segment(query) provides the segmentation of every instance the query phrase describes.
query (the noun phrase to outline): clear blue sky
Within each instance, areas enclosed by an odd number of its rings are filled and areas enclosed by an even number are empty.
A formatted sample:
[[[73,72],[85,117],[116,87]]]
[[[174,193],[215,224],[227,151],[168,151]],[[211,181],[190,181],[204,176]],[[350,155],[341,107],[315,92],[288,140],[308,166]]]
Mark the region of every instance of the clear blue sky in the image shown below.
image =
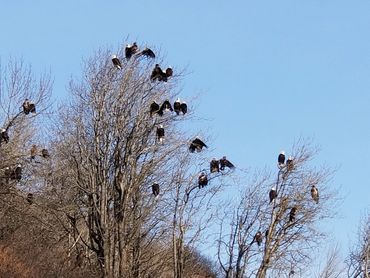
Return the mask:
[[[275,167],[277,154],[282,148],[287,150],[298,137],[311,137],[322,149],[317,161],[339,169],[331,183],[341,188],[345,200],[339,211],[341,217],[333,223],[337,241],[347,242],[355,236],[359,218],[370,204],[370,29],[370,1],[319,0],[243,1],[121,1],[74,0],[52,1],[48,0],[20,1],[10,1],[0,0],[0,57],[4,62],[9,56],[23,57],[25,61],[31,63],[36,71],[50,70],[55,78],[54,98],[66,97],[66,88],[70,75],[79,75],[82,57],[88,57],[95,48],[110,46],[116,47],[129,35],[131,41],[146,42],[161,49],[166,55],[166,60],[174,67],[187,67],[190,74],[183,81],[183,94],[189,96],[201,93],[197,114],[210,120],[206,124],[214,140],[215,156],[226,154],[235,164],[244,167]]]

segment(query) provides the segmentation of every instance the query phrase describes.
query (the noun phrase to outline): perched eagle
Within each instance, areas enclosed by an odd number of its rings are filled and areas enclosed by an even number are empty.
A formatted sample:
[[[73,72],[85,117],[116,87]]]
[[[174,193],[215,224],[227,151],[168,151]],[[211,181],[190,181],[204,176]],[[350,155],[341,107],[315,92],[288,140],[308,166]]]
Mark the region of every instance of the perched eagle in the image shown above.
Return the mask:
[[[43,158],[49,158],[50,156],[50,155],[47,149],[45,148],[41,150],[41,154]]]
[[[0,140],[0,145],[2,141],[3,142],[8,143],[9,141],[9,136],[6,130],[7,129],[1,129]]]
[[[9,182],[9,179],[12,178],[12,172],[9,167],[6,167],[4,170],[4,176],[7,182]]]
[[[158,196],[160,191],[160,189],[159,184],[155,183],[152,185],[152,192],[154,196]]]
[[[144,56],[151,58],[155,58],[155,55],[153,51],[149,48],[145,48],[145,49],[141,51],[139,55]]]
[[[225,168],[226,167],[230,168],[231,169],[235,168],[235,166],[228,160],[227,160],[226,156],[223,156],[220,160],[220,168],[222,172]]]
[[[161,126],[157,127],[157,131],[156,132],[157,136],[157,140],[159,143],[163,143],[163,140],[165,135],[165,131],[163,127],[163,125],[159,125]]]
[[[138,48],[138,47],[135,41],[132,45],[128,44],[126,45],[125,50],[125,55],[126,59],[130,59],[136,52],[137,54]]]
[[[255,236],[254,238],[257,243],[258,246],[260,246],[262,242],[263,238],[263,236],[261,232],[259,230],[255,235]]]
[[[285,162],[285,152],[283,151],[281,151],[278,157],[278,164],[279,168],[282,168],[284,166]]]
[[[31,153],[30,159],[32,160],[35,159],[37,154],[38,150],[36,145],[32,145],[32,147],[30,151]]]
[[[210,163],[210,172],[213,173],[218,172],[220,171],[219,162],[219,161],[214,158],[213,158]]]
[[[208,148],[208,146],[201,140],[197,137],[192,141],[191,142],[189,147],[189,151],[193,153],[196,149],[197,152],[200,152],[201,151],[203,147]]]
[[[151,77],[150,77],[152,81],[158,80],[161,81],[162,79],[163,72],[160,66],[158,65],[160,64],[156,64],[151,74]]]
[[[178,99],[174,102],[173,107],[173,108],[176,114],[179,115],[181,111],[181,104],[180,99]]]
[[[15,169],[14,172],[13,180],[14,179],[18,181],[20,181],[22,177],[22,168],[21,164],[18,164]]]
[[[198,183],[199,189],[202,188],[208,184],[208,180],[207,176],[203,171],[198,178]]]
[[[181,105],[180,110],[181,108],[181,112],[183,113],[184,116],[187,112],[187,106],[186,102],[182,102]]]
[[[173,71],[172,67],[169,66],[166,70],[165,73],[166,77],[169,78],[167,77],[172,77],[173,73]]]
[[[292,171],[294,168],[294,163],[292,155],[291,157],[290,155],[287,161],[286,160],[287,171]]]
[[[173,75],[173,71],[171,67],[169,67],[165,70],[167,71],[163,71],[159,65],[160,64],[156,64],[154,69],[153,70],[151,74],[151,80],[153,81],[157,80],[160,81],[167,82],[169,77],[170,77]]]
[[[27,116],[30,113],[36,113],[36,108],[34,103],[29,101],[29,99],[25,99],[25,100],[22,106],[23,107],[23,111]]]
[[[120,61],[116,55],[112,55],[112,60],[113,64],[116,68],[121,69],[122,67],[122,65]]]
[[[296,215],[297,211],[297,207],[295,206],[290,210],[289,217],[289,222],[294,222],[295,220]]]
[[[277,196],[277,192],[275,188],[274,187],[270,190],[269,194],[270,204]]]
[[[33,203],[34,197],[32,193],[28,193],[26,198],[27,202],[31,205]]]
[[[159,115],[158,111],[159,113],[160,108],[159,104],[157,102],[153,101],[150,106],[150,115],[151,117],[154,113],[158,113]],[[163,116],[163,113],[162,114]]]
[[[319,202],[319,194],[318,190],[315,185],[312,185],[311,190],[311,195],[312,199],[316,202],[317,205]]]
[[[160,112],[163,116],[163,112],[172,111],[173,111],[173,109],[169,100],[165,100],[162,104],[160,108]]]
[[[184,116],[187,112],[187,104],[185,102],[181,102],[180,99],[177,99],[174,103],[174,110],[178,116],[181,112]]]

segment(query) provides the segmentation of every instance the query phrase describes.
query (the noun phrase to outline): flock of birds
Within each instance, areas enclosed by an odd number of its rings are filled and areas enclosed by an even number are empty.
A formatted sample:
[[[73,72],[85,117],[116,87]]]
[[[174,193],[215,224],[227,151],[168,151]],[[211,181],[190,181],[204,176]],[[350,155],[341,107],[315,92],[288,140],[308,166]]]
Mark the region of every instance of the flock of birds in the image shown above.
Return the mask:
[[[5,142],[5,144],[9,143],[10,138],[8,133],[8,129],[12,126],[14,120],[21,114],[29,115],[31,113],[36,115],[36,106],[33,102],[26,98],[22,105],[22,111],[17,115],[13,119],[6,128],[2,128],[0,131],[0,145]],[[4,176],[7,184],[10,180],[14,180],[18,182],[22,179],[22,164],[18,164],[13,167],[6,167],[4,170]],[[46,159],[50,157],[49,151],[45,147],[39,153],[38,150],[37,145],[33,145],[30,151],[30,162],[34,161],[38,155]],[[26,199],[29,204],[33,204],[34,197],[32,193],[28,193]]]
[[[150,48],[146,48],[140,51],[139,47],[138,47],[136,42],[135,41],[132,45],[130,44],[126,45],[125,50],[125,57],[127,60],[131,59],[135,54],[136,58],[141,56],[154,59],[156,57],[154,52]],[[153,81],[159,80],[157,81],[167,82],[169,77],[170,78],[173,74],[173,70],[171,67],[167,67],[167,69],[163,71],[159,64],[156,64],[151,74],[150,79]],[[122,69],[122,65],[121,61],[118,57],[117,55],[112,55],[112,62],[114,66],[118,69]]]
[[[227,156],[223,156],[221,159],[217,160],[213,158],[210,163],[210,174],[214,173],[218,173],[224,171],[226,167],[230,169],[234,169],[236,167],[225,157]],[[208,176],[206,172],[207,171],[202,171],[198,177],[198,185],[199,189],[200,189],[208,185]],[[159,196],[160,191],[160,187],[158,183],[154,183],[152,186],[152,192],[155,197]],[[200,141],[201,140],[197,138],[191,142],[192,145],[195,140]]]
[[[167,99],[160,103],[153,101],[150,105],[149,111],[151,118],[155,115],[162,116],[167,112],[174,112],[178,115],[184,115],[188,112],[188,108],[186,102],[182,101],[178,98],[173,104]],[[145,57],[154,59],[156,56],[152,49],[147,47],[142,50],[140,50],[136,42],[132,44],[127,44],[125,48],[125,59],[129,60],[133,57]],[[155,66],[151,73],[150,78],[151,82],[158,81],[167,82],[169,78],[173,76],[173,69],[169,66],[163,71],[159,64],[155,64]],[[224,171],[226,167],[233,169],[235,167],[225,156],[219,160],[213,159],[210,163],[210,173],[214,173]],[[206,144],[198,137],[197,137],[190,142],[189,149],[191,153],[202,151],[203,148],[208,148]],[[162,144],[165,137],[165,128],[161,123],[156,130],[156,142]],[[202,188],[208,184],[208,177],[205,171],[202,171],[198,178],[198,184],[199,188]],[[116,55],[112,55],[112,60],[113,66],[119,70],[122,70],[122,64],[120,58]],[[160,193],[160,185],[157,183],[152,183],[152,193],[156,198]]]
[[[278,156],[278,166],[280,170],[280,171],[285,170],[285,174],[294,170],[295,165],[294,164],[294,159],[291,155],[286,161],[285,152],[283,151],[282,150]],[[319,203],[319,192],[316,186],[312,185],[310,190],[313,201],[317,204]],[[294,207],[292,207],[289,213],[289,222],[294,222],[296,218],[296,216],[298,209],[295,205]],[[255,241],[258,245],[259,246],[262,244],[263,238],[261,231],[258,231],[255,235],[253,241]],[[278,196],[278,193],[275,187],[272,187],[269,193],[269,197],[270,203]],[[268,229],[265,234],[266,238],[268,235]]]

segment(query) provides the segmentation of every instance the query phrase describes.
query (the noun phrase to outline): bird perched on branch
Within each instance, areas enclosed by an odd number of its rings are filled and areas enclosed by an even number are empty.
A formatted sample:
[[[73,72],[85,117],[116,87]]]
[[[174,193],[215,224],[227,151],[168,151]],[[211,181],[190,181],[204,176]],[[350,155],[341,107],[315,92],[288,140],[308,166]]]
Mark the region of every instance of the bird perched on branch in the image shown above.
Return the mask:
[[[165,100],[162,104],[160,108],[160,110],[159,114],[162,114],[162,116],[164,112],[168,112],[171,111],[172,113],[173,109],[169,100]]]
[[[312,185],[311,190],[311,195],[312,199],[316,202],[317,205],[319,202],[319,193],[317,187],[314,185]]]
[[[226,156],[223,156],[220,160],[220,169],[222,172],[225,168],[226,167],[230,168],[231,169],[235,168],[235,166],[228,160],[227,160]]]
[[[31,155],[30,154],[30,159],[33,160],[35,159],[37,154],[38,150],[36,145],[32,145],[32,147],[30,151]]]
[[[45,148],[41,150],[41,156],[44,158],[49,158],[50,156],[50,155],[47,149]]]
[[[157,136],[157,140],[159,143],[163,143],[163,140],[165,135],[165,131],[163,127],[163,125],[159,125],[161,126],[157,127],[157,131],[156,132]]]
[[[18,164],[15,169],[14,172],[12,179],[14,179],[18,181],[20,181],[22,178],[22,168],[21,164]]]
[[[151,74],[151,77],[150,77],[152,81],[156,81],[156,80],[160,81],[167,82],[169,77],[170,77],[173,75],[173,71],[171,67],[169,67],[165,70],[167,71],[163,71],[159,65],[160,64],[156,64]]]
[[[116,55],[112,55],[112,61],[114,66],[119,69],[122,69],[122,65],[120,61]]]
[[[155,197],[157,197],[159,195],[160,191],[160,189],[159,184],[155,183],[152,185],[152,192]]]
[[[270,204],[277,196],[277,192],[275,188],[274,187],[270,190],[269,194]]]
[[[207,176],[203,171],[198,178],[198,183],[199,189],[202,188],[208,184],[208,180]]]
[[[187,108],[188,110],[186,102],[182,102],[181,105],[180,109],[181,109],[182,114],[185,115],[187,112]]]
[[[8,143],[9,141],[9,136],[6,129],[1,129],[0,138],[0,146],[2,142]]]
[[[280,168],[284,167],[285,163],[285,152],[283,151],[282,150],[278,156],[278,164],[279,168]]]
[[[36,107],[34,103],[30,101],[28,100],[30,99],[25,99],[25,100],[22,106],[23,107],[23,111],[27,116],[30,113],[36,113]]]
[[[263,238],[263,236],[261,232],[259,230],[255,235],[254,239],[257,243],[258,246],[260,246],[262,242]]]
[[[295,205],[291,210],[289,214],[289,222],[294,222],[295,220],[296,215],[297,211],[297,207]]]
[[[26,198],[27,202],[31,205],[33,203],[34,197],[32,193],[28,193]]]
[[[6,179],[6,183],[8,183],[10,178],[12,178],[12,172],[10,168],[9,167],[5,167],[4,172],[4,178]]]
[[[150,58],[155,58],[155,55],[153,51],[149,48],[145,48],[145,49],[141,51],[138,55],[143,56]]]
[[[173,108],[176,114],[179,115],[181,111],[181,103],[179,98],[174,102],[173,107]]]
[[[289,156],[288,160],[286,162],[287,171],[289,171],[289,172],[293,170],[294,170],[294,164],[293,157],[291,156]]]
[[[191,142],[189,147],[189,151],[193,153],[196,149],[197,152],[200,152],[201,151],[203,147],[208,148],[206,144],[200,139],[197,137],[192,141]]]
[[[173,106],[174,110],[178,116],[181,112],[184,116],[187,112],[187,104],[185,102],[181,102],[179,98],[174,102]]]
[[[219,162],[219,161],[214,158],[213,158],[210,163],[210,172],[213,173],[218,172],[220,171]]]
[[[135,41],[132,45],[128,44],[126,45],[125,50],[125,55],[126,59],[130,59],[133,55],[137,53],[138,51],[139,50],[137,45]]]
[[[153,101],[150,106],[150,116],[153,116],[154,113],[158,113],[160,109],[160,107],[158,103],[154,101]]]

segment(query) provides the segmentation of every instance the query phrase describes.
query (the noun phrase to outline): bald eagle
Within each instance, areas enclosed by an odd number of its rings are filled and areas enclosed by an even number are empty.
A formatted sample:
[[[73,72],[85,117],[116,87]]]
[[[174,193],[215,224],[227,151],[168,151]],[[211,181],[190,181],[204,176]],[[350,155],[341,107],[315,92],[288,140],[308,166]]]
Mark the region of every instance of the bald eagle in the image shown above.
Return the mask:
[[[158,196],[160,191],[160,189],[159,184],[155,183],[152,185],[152,192],[154,196]]]
[[[226,156],[223,156],[220,160],[220,168],[222,172],[225,168],[226,167],[230,168],[231,169],[235,168],[235,166],[228,160],[227,160]]]
[[[153,101],[150,106],[150,115],[151,117],[154,113],[158,113],[159,115],[158,111],[159,113],[160,108],[159,104],[157,102]],[[163,113],[162,114],[163,116]]]
[[[113,64],[116,68],[121,69],[122,67],[122,65],[120,61],[117,57],[116,55],[112,55],[112,60]]]
[[[38,149],[37,151],[37,147],[36,145],[32,145],[31,152],[30,150],[31,154],[30,159],[32,160],[36,158],[37,153]]]
[[[255,236],[254,238],[257,243],[258,246],[260,246],[262,242],[263,238],[263,236],[261,232],[259,230],[255,235]]]
[[[295,205],[291,210],[289,214],[289,222],[294,222],[295,220],[296,215],[297,211],[297,207]]]
[[[196,149],[197,152],[200,152],[201,151],[203,147],[208,148],[208,146],[201,140],[197,137],[192,141],[191,142],[189,147],[189,151],[193,153]]]
[[[165,74],[167,78],[172,76],[173,75],[173,71],[172,67],[168,67],[165,72]]]
[[[132,45],[128,44],[126,45],[125,50],[125,55],[126,59],[130,59],[138,50],[138,47],[135,41]]]
[[[5,178],[7,183],[8,183],[10,178],[12,178],[12,172],[9,167],[6,167],[4,170],[4,176]]]
[[[151,77],[150,77],[152,81],[158,80],[161,81],[162,79],[163,72],[160,66],[158,65],[160,64],[156,64],[151,74]]]
[[[0,140],[0,145],[2,141],[3,142],[8,143],[9,141],[9,136],[6,130],[7,129],[1,129]]]
[[[28,193],[26,198],[27,202],[31,205],[33,203],[34,197],[32,193]]]
[[[156,64],[154,69],[153,70],[151,74],[151,80],[153,81],[157,80],[160,81],[167,82],[169,77],[170,77],[173,75],[173,71],[171,67],[169,67],[165,70],[167,71],[163,71],[159,65],[160,64]]]
[[[23,111],[27,116],[30,113],[36,113],[36,108],[34,103],[30,101],[28,100],[30,99],[25,99],[25,100],[22,106],[23,107]]]
[[[15,169],[14,172],[14,179],[18,181],[20,181],[22,177],[22,168],[21,164],[18,164]]]
[[[181,105],[180,110],[181,108],[181,112],[183,113],[184,116],[187,112],[187,106],[186,102],[182,102]]]
[[[208,180],[207,176],[203,171],[198,178],[198,185],[199,189],[204,187],[208,184]]]
[[[163,115],[163,112],[169,111],[173,111],[173,109],[169,100],[165,100],[162,104],[160,110]]]
[[[319,194],[318,190],[315,185],[312,185],[311,190],[311,195],[312,199],[316,202],[317,205],[319,202]]]
[[[281,151],[278,157],[278,164],[279,168],[282,168],[284,166],[285,162],[285,152],[283,151]]]
[[[45,148],[41,150],[41,154],[43,158],[49,158],[50,156],[50,155],[47,149],[45,149]]]
[[[271,188],[270,192],[269,193],[270,204],[277,196],[277,192],[275,188]]]
[[[163,125],[159,125],[161,126],[157,127],[157,131],[156,132],[157,136],[157,140],[159,143],[163,143],[163,140],[165,135],[165,131],[163,127]]]
[[[287,171],[291,171],[294,170],[294,163],[292,155],[291,157],[290,155],[287,161],[286,160]]]
[[[153,51],[149,48],[146,48],[140,52],[140,55],[145,56],[151,58],[155,58],[155,55]]]
[[[219,161],[214,158],[213,158],[210,163],[210,172],[212,173],[219,172],[220,170],[219,165]]]
[[[173,108],[176,114],[179,115],[181,111],[181,104],[180,99],[178,99],[174,102],[173,107]]]

